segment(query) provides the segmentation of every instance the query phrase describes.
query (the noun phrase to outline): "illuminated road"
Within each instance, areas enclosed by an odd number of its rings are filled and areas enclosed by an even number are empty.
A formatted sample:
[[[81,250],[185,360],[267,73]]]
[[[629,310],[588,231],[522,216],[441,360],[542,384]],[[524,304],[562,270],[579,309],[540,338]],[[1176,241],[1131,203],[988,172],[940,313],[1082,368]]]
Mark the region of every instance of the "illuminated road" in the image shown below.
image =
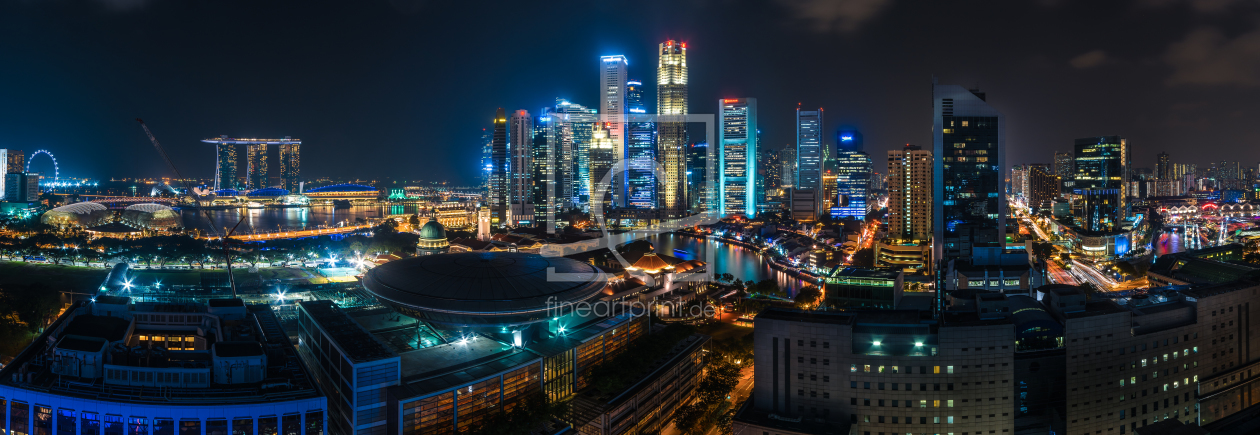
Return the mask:
[[[1051,278],[1055,283],[1075,286],[1081,284],[1071,274],[1066,271],[1055,261],[1046,261],[1047,266],[1047,270]]]
[[[244,241],[259,241],[311,237],[326,235],[351,233],[359,230],[368,229],[373,226],[365,224],[363,225],[307,230],[284,231],[271,233],[240,235],[233,235],[231,238]]]
[[[1099,271],[1076,260],[1072,260],[1073,267],[1073,271],[1078,273],[1078,276],[1084,276],[1086,280],[1092,283],[1099,289],[1103,291],[1112,291],[1117,284],[1114,280],[1112,280]]]

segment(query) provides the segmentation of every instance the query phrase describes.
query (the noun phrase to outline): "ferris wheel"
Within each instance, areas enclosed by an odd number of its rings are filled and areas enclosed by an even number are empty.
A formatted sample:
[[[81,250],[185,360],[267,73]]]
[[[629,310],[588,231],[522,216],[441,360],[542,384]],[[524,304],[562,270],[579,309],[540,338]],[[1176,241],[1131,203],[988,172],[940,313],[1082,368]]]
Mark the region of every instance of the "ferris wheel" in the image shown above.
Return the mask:
[[[49,159],[53,162],[54,168],[54,174],[53,181],[56,181],[59,177],[59,167],[54,155],[50,152],[41,148],[40,150],[35,151],[27,161],[26,164],[25,171],[29,173],[30,171],[30,163],[34,160],[35,156],[42,154],[47,155]]]

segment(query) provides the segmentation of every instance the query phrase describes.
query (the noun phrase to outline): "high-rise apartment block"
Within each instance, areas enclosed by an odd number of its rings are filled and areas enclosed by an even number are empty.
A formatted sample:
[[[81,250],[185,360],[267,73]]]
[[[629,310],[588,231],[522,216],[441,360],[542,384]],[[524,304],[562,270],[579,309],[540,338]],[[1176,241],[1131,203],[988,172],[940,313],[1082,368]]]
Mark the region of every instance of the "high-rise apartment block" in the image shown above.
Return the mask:
[[[1078,207],[1077,226],[1089,231],[1111,231],[1120,228],[1120,221],[1127,215],[1125,202],[1128,195],[1128,172],[1130,167],[1128,142],[1120,136],[1103,136],[1078,139],[1075,142],[1075,179],[1074,193],[1082,198],[1083,205]]]
[[[1059,177],[1053,173],[1051,165],[1045,164],[1028,164],[1025,194],[1026,205],[1034,212],[1044,209],[1049,210],[1055,198],[1059,197],[1061,183]]]
[[[533,157],[534,127],[532,114],[525,110],[518,110],[513,113],[509,122],[509,151],[510,157],[508,171],[508,221],[513,226],[532,225],[535,220],[535,214],[533,175]]]
[[[686,117],[688,113],[688,101],[686,43],[669,40],[658,46],[657,93],[658,135],[658,158],[663,169],[663,176],[658,179],[658,206],[662,213],[662,217],[671,218],[682,217],[686,212],[688,203],[687,196],[686,152],[688,143]]]
[[[1004,119],[1001,113],[988,104],[984,93],[959,86],[933,84],[933,154],[936,158],[933,171],[934,179],[934,258],[938,261],[952,258],[971,257],[976,246],[1003,244],[1006,230],[1007,203],[1003,197],[1004,139]]]
[[[904,240],[925,241],[932,239],[932,184],[933,158],[931,150],[923,150],[920,146],[907,145],[903,148],[887,151],[888,216],[889,232],[891,237]]]
[[[1013,165],[1009,179],[1009,184],[1008,195],[1016,197],[1022,197],[1026,196],[1028,170],[1026,165]]]
[[[718,209],[722,216],[742,215],[751,218],[755,216],[758,199],[756,195],[757,159],[757,110],[755,98],[720,99],[718,103],[719,125],[719,149],[717,153],[719,160],[719,182]]]

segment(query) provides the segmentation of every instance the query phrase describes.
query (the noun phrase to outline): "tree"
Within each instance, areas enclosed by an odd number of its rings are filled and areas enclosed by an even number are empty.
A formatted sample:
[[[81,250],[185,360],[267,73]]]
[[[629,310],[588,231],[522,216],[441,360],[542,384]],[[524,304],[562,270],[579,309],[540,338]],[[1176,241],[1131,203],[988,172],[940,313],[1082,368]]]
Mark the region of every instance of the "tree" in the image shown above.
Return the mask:
[[[421,221],[418,214],[414,214],[409,217],[409,223],[413,231],[418,231],[421,225]]]
[[[821,290],[816,286],[809,285],[802,288],[798,291],[794,301],[797,307],[803,309],[811,309],[816,306],[820,301],[822,294]]]

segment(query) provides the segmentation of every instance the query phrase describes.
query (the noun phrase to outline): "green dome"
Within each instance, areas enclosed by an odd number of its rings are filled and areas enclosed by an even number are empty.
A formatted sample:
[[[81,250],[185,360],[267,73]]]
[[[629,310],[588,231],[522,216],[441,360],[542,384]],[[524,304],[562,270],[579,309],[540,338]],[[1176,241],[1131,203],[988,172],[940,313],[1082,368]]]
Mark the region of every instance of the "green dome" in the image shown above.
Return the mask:
[[[437,240],[444,240],[447,238],[444,227],[439,223],[437,221],[435,217],[431,217],[429,221],[423,225],[419,233],[420,239]]]

